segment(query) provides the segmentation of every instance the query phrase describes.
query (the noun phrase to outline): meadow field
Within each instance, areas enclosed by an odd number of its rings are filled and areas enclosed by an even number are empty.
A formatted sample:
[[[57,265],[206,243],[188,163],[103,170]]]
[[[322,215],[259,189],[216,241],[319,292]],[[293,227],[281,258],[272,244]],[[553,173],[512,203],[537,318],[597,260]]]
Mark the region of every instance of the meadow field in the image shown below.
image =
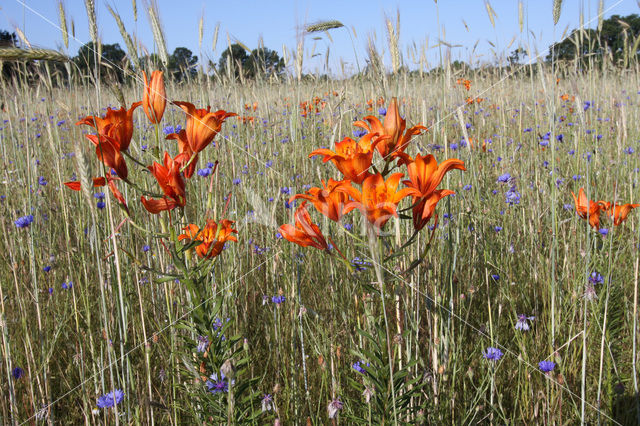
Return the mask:
[[[116,124],[95,137],[94,118],[145,99],[143,76],[137,72],[123,85],[77,78],[59,85],[44,64],[29,85],[2,80],[0,211],[2,215],[0,289],[2,373],[0,377],[0,423],[13,424],[637,424],[640,414],[637,363],[640,215],[633,204],[640,202],[640,84],[638,63],[624,69],[602,62],[583,68],[562,64],[470,69],[444,66],[436,73],[381,73],[342,79],[288,77],[278,82],[214,79],[200,74],[178,83],[165,78],[162,89],[167,100],[157,124],[145,108],[160,105],[158,97],[131,111],[132,134],[128,148],[114,143]],[[193,140],[208,132],[215,138],[193,150]],[[200,123],[208,105],[218,115]],[[433,210],[421,218],[424,199]],[[322,190],[330,178],[342,184]]]

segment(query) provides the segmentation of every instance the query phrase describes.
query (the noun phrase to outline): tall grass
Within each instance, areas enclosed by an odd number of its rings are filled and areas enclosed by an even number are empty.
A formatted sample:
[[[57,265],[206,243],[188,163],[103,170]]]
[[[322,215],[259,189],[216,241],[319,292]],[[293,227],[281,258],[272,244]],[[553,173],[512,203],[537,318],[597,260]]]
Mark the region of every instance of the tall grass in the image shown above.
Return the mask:
[[[570,192],[584,186],[590,199],[637,203],[640,160],[636,63],[624,71],[599,63],[580,73],[574,65],[515,69],[505,78],[504,69],[486,68],[457,74],[443,59],[444,72],[402,73],[396,26],[388,21],[389,47],[396,73],[386,74],[372,35],[367,43],[372,76],[340,80],[302,79],[304,40],[299,38],[292,65],[298,78],[285,83],[237,82],[219,75],[219,84],[168,84],[167,97],[256,117],[253,121],[228,119],[213,148],[204,151],[198,167],[219,159],[220,172],[190,181],[186,217],[192,222],[203,222],[206,214],[237,220],[240,242],[225,249],[202,292],[215,302],[215,315],[228,322],[223,335],[238,337],[249,362],[236,384],[250,383],[251,396],[246,402],[229,394],[212,396],[226,411],[247,407],[258,423],[327,423],[327,405],[339,398],[344,404],[335,423],[378,423],[376,403],[388,408],[384,421],[433,424],[452,423],[632,423],[638,420],[637,348],[637,301],[640,217],[635,210],[621,227],[609,226],[607,236],[594,231],[576,215]],[[3,169],[0,188],[5,268],[0,269],[0,297],[3,367],[0,415],[5,423],[43,422],[208,423],[212,414],[196,402],[208,395],[193,365],[198,336],[183,326],[199,307],[184,283],[160,278],[153,270],[176,272],[164,238],[148,238],[138,228],[180,231],[175,217],[148,215],[140,205],[138,192],[122,186],[134,219],[129,223],[107,193],[105,209],[98,209],[89,182],[101,169],[75,120],[121,101],[108,91],[78,84],[62,89],[49,80],[36,85],[2,83],[6,110],[0,132]],[[356,268],[352,271],[332,257],[315,250],[303,250],[277,237],[276,225],[293,221],[288,197],[337,174],[334,169],[306,156],[313,150],[353,135],[352,119],[377,114],[396,95],[408,124],[424,123],[430,130],[410,144],[409,153],[433,153],[439,161],[454,157],[465,161],[467,172],[447,174],[442,186],[457,191],[438,205],[439,220],[426,258],[409,274],[401,274],[425,249],[432,230],[420,237],[394,265],[380,262],[390,247],[371,244],[360,219],[351,214],[339,228],[325,221],[321,226]],[[138,110],[131,154],[148,164],[158,152],[177,150]],[[116,388],[125,390],[125,401],[112,410],[96,410],[96,398]],[[413,233],[406,221],[394,220],[387,225],[390,240],[398,245]],[[169,108],[161,126],[185,125],[182,110]],[[69,192],[62,184],[75,176],[84,183],[82,192]],[[384,378],[394,403],[384,400],[387,389],[369,386],[369,378]],[[310,102],[318,96],[318,111],[301,117],[301,102]],[[500,349],[505,355],[495,363],[482,357],[489,346]],[[35,220],[28,228],[18,228],[13,221],[31,213]],[[521,314],[534,317],[527,332],[516,328]],[[537,366],[540,360],[554,360],[556,368],[545,375]],[[131,170],[132,175],[154,189],[145,169]],[[262,412],[261,397],[270,393],[274,409]],[[363,375],[351,366],[360,360],[372,363]],[[403,395],[410,395],[405,412],[396,408]],[[462,77],[472,80],[469,92],[455,80]],[[513,188],[520,202],[504,202]],[[589,287],[593,271],[604,279]],[[129,92],[140,93],[140,83],[133,81]],[[158,25],[157,48],[165,44]],[[272,303],[273,296],[286,296],[283,303]],[[498,180],[506,172],[512,176],[506,183]]]

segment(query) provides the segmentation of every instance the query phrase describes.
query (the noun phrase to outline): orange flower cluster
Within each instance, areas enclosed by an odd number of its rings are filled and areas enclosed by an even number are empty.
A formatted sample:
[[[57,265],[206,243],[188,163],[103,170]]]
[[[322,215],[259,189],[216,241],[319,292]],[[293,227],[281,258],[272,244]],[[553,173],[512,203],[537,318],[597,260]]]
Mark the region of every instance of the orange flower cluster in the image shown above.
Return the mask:
[[[144,207],[151,213],[155,214],[186,205],[185,180],[191,178],[195,170],[198,154],[210,144],[221,129],[225,119],[236,114],[221,110],[212,112],[209,107],[200,110],[190,103],[177,101],[173,103],[185,111],[187,123],[185,129],[167,136],[168,140],[177,140],[179,153],[174,159],[165,151],[161,163],[157,162],[147,167],[164,193],[161,199],[148,199],[142,196],[141,201]],[[162,71],[153,71],[149,79],[143,70],[144,87],[142,102],[135,102],[128,111],[123,107],[118,110],[108,108],[105,117],[88,116],[79,121],[76,125],[88,125],[94,128],[98,133],[85,136],[95,147],[97,158],[109,169],[106,174],[106,180],[102,178],[94,179],[94,186],[108,184],[115,197],[126,207],[125,199],[115,186],[115,180],[121,179],[128,182],[128,169],[123,153],[127,151],[133,135],[133,114],[136,108],[142,105],[146,116],[152,124],[158,125],[161,121],[166,107],[166,94]],[[80,182],[68,182],[64,184],[75,191],[80,189]]]
[[[587,198],[583,188],[580,187],[578,197],[572,192],[571,193],[574,199],[577,214],[582,218],[589,221],[589,224],[596,229],[600,229],[600,218],[603,211],[606,217],[610,217],[613,221],[614,226],[619,226],[622,222],[626,220],[628,215],[632,209],[640,207],[640,204],[625,204],[621,205],[601,200],[595,202]]]
[[[366,101],[367,107],[367,111],[374,111],[374,100],[372,99],[370,99]],[[383,97],[379,97],[375,102],[375,106],[380,107],[384,106],[385,105],[385,101]]]
[[[413,219],[415,230],[421,230],[433,216],[438,201],[454,191],[437,189],[445,174],[452,169],[466,170],[462,161],[455,159],[447,160],[438,165],[433,155],[411,157],[404,151],[413,136],[421,134],[426,128],[420,124],[406,130],[406,122],[399,115],[397,101],[394,97],[390,103],[383,123],[373,116],[364,117],[364,121],[358,121],[353,124],[368,131],[358,142],[348,137],[335,144],[335,152],[328,149],[318,149],[310,153],[310,157],[321,155],[325,163],[331,161],[342,175],[343,180],[322,181],[322,188],[312,187],[303,194],[294,195],[290,200],[301,199],[306,200],[295,212],[295,227],[289,224],[280,226],[280,232],[285,239],[300,245],[329,250],[326,241],[317,225],[313,224],[305,204],[309,202],[323,215],[336,222],[353,210],[358,209],[376,231],[380,231],[392,216],[398,217],[398,204],[405,198],[411,196],[413,204]],[[402,181],[403,172],[389,174],[395,160],[399,166],[406,166],[409,179]],[[378,172],[373,161],[376,150],[382,159],[383,172]],[[398,189],[401,181],[405,187]]]
[[[239,232],[232,228],[234,222],[230,220],[224,219],[218,222],[212,220],[208,220],[206,226],[201,230],[196,224],[190,224],[183,228],[186,232],[178,236],[178,240],[196,241],[201,242],[195,249],[199,257],[210,259],[219,255],[222,251],[226,242],[231,241],[237,242],[237,237],[233,234]]]
[[[456,84],[464,86],[464,87],[468,92],[470,89],[471,85],[471,81],[467,79],[457,79],[456,82]]]
[[[304,101],[299,103],[299,107],[301,116],[306,118],[307,115],[320,113],[326,106],[326,102],[320,98],[316,96],[310,102]]]

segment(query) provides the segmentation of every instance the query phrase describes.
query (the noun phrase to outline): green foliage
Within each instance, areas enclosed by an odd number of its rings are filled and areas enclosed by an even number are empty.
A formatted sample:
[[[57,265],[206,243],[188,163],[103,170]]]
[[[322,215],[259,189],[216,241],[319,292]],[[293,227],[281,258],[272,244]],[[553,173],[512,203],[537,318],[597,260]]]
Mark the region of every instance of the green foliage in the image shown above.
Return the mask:
[[[385,424],[394,422],[394,411],[401,423],[415,423],[418,411],[422,408],[414,403],[419,400],[424,384],[423,378],[415,373],[418,369],[418,360],[412,359],[404,363],[402,369],[397,369],[398,362],[396,358],[401,350],[397,344],[409,336],[410,331],[406,330],[401,337],[397,336],[393,351],[393,360],[389,359],[386,343],[386,333],[383,321],[377,321],[373,326],[372,334],[362,330],[357,331],[364,339],[365,347],[359,350],[352,350],[354,356],[364,361],[360,366],[365,370],[362,374],[362,379],[350,377],[346,380],[359,398],[348,404],[352,409],[352,413],[348,416],[350,422],[364,424]],[[390,374],[390,363],[394,369],[392,382]],[[394,396],[391,389],[391,383],[393,383]],[[360,374],[353,370],[351,374]]]
[[[552,45],[546,58],[546,62],[557,61],[569,61],[576,60],[584,66],[590,58],[598,62],[602,61],[605,55],[610,56],[614,64],[628,66],[630,62],[629,58],[638,56],[638,46],[635,42],[640,35],[640,17],[636,13],[624,17],[614,15],[603,21],[601,32],[594,29],[574,29],[569,36],[560,42]],[[635,51],[630,51],[635,47]]]
[[[126,58],[126,53],[122,49],[118,43],[112,44],[102,44],[100,58],[98,58],[98,51],[93,42],[88,42],[79,49],[77,56],[73,59],[76,65],[84,75],[97,75],[108,80],[114,80],[118,82],[123,82],[125,77],[123,69],[127,67]],[[96,62],[99,59],[100,66],[98,71]]]
[[[193,77],[197,74],[196,66],[198,62],[198,57],[193,55],[191,50],[184,47],[177,47],[170,56],[167,68],[169,77],[176,81],[188,80],[188,79]]]
[[[282,74],[284,70],[284,61],[279,56],[277,52],[265,47],[255,49],[249,54],[240,44],[236,43],[225,49],[222,53],[218,63],[218,71],[220,75],[225,76],[230,75],[234,78],[239,78],[241,74],[245,78],[253,79],[260,78],[268,78],[272,76],[278,76]]]

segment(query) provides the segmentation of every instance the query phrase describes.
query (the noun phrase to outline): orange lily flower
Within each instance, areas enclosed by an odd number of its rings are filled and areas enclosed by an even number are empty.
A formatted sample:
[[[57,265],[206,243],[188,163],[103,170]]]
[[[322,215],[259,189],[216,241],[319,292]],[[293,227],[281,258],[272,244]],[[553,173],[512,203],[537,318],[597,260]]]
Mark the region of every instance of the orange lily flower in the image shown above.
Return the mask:
[[[185,129],[183,129],[178,133],[174,133],[167,135],[166,139],[174,140],[178,140],[179,155],[175,157],[175,161],[179,162],[181,169],[189,163],[188,167],[183,172],[185,178],[191,178],[195,170],[198,158],[198,154],[193,152],[188,142]],[[191,160],[192,155],[196,157]]]
[[[111,137],[104,134],[100,137],[90,134],[84,136],[95,145],[96,154],[99,160],[108,167],[114,169],[119,177],[126,179],[128,175],[128,169],[124,158],[118,147],[118,142]],[[107,131],[111,126],[111,125],[107,126]]]
[[[404,154],[404,150],[414,135],[417,135],[428,128],[421,125],[417,125],[406,130],[406,121],[401,118],[398,110],[396,98],[393,98],[387,109],[387,112],[384,119],[384,123],[381,123],[379,119],[373,116],[368,116],[363,118],[369,123],[362,121],[355,121],[354,126],[360,127],[366,130],[370,133],[377,133],[383,136],[390,136],[382,143],[375,146],[382,157],[388,161]]]
[[[588,219],[590,225],[594,228],[599,229],[601,211],[604,207],[601,203],[597,203],[587,199],[583,188],[580,188],[578,198],[572,191],[571,193],[574,199],[576,210],[579,216],[584,219]]]
[[[347,193],[336,190],[346,181],[336,181],[330,178],[328,182],[322,181],[323,188],[314,187],[309,189],[305,194],[297,194],[290,198],[289,203],[298,198],[310,201],[318,211],[330,219],[334,221],[338,222],[342,216],[344,207],[349,200]]]
[[[158,200],[154,199],[146,199],[142,195],[141,200],[144,206],[150,213],[155,214],[165,210],[171,210],[178,206],[184,207],[186,203],[185,190],[185,183],[180,173],[180,165],[181,163],[171,158],[167,152],[164,153],[164,165],[154,162],[152,166],[148,167],[162,189],[165,195],[162,199]]]
[[[631,204],[627,203],[622,205],[615,204],[614,206],[610,206],[607,210],[607,215],[613,218],[614,224],[615,226],[619,226],[622,222],[626,220],[628,215],[631,210],[635,208],[640,207],[640,204]]]
[[[386,182],[380,173],[367,177],[362,184],[362,192],[355,188],[347,181],[340,186],[339,190],[345,192],[354,200],[346,206],[343,213],[345,214],[356,208],[360,209],[370,223],[380,230],[392,216],[397,216],[397,205],[405,196],[412,195],[416,191],[412,188],[406,188],[396,191],[403,173],[395,173],[389,176]]]
[[[336,143],[335,148],[336,152],[326,149],[317,149],[310,153],[309,158],[318,155],[324,155],[323,162],[332,161],[345,178],[358,184],[361,184],[371,174],[368,170],[372,162],[374,147],[385,140],[389,139],[389,136],[382,137],[378,137],[378,133],[368,133],[357,142],[347,136],[340,142]]]
[[[183,229],[187,232],[178,236],[178,240],[202,241],[202,243],[196,247],[196,253],[202,258],[212,259],[220,254],[223,249],[226,242],[231,241],[237,242],[237,237],[232,233],[238,233],[238,231],[232,228],[234,222],[228,219],[224,219],[217,223],[213,220],[208,220],[204,228],[201,231],[198,226],[194,224],[190,224]]]
[[[433,155],[429,154],[423,157],[420,153],[407,167],[409,175],[409,180],[402,181],[406,186],[414,190],[413,199],[413,204],[420,202],[413,207],[413,220],[415,229],[420,230],[428,223],[434,212],[437,203],[443,198],[454,193],[453,191],[444,189],[440,190],[436,189],[447,172],[454,169],[465,170],[464,162],[458,159],[450,159],[443,161],[439,166]]]
[[[328,251],[329,247],[327,242],[321,231],[317,225],[311,222],[311,218],[306,208],[306,202],[303,202],[297,209],[294,216],[295,218],[295,227],[290,224],[285,224],[280,226],[279,230],[282,236],[289,241],[304,247],[310,246]]]
[[[221,129],[222,124],[226,118],[238,115],[234,113],[229,113],[223,110],[219,110],[215,112],[211,112],[209,106],[205,109],[196,109],[193,104],[186,102],[174,102],[174,104],[182,108],[185,112],[187,116],[186,132],[187,140],[193,152],[197,153],[203,150],[206,146],[210,144]]]
[[[133,111],[143,103],[141,102],[132,103],[131,109],[127,110],[123,107],[118,110],[108,108],[104,118],[96,116],[87,116],[75,124],[77,125],[86,124],[96,129],[101,138],[104,135],[111,137],[115,142],[114,147],[119,151],[127,151],[133,134]]]
[[[161,121],[166,105],[166,94],[162,71],[153,71],[151,75],[150,82],[147,78],[146,71],[142,70],[145,85],[142,104],[146,115],[151,123],[156,124]]]

